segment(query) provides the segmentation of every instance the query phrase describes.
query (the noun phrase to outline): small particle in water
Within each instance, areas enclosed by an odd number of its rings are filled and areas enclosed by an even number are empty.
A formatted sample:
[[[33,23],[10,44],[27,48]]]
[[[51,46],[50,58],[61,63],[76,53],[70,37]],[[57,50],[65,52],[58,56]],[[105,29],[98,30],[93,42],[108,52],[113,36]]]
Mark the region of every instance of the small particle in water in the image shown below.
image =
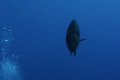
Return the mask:
[[[11,6],[14,6],[14,4],[11,4]]]
[[[10,32],[11,32],[11,30],[7,30]]]
[[[4,28],[1,29],[6,30],[5,26]]]
[[[3,40],[7,42],[9,40],[5,39],[7,40]]]

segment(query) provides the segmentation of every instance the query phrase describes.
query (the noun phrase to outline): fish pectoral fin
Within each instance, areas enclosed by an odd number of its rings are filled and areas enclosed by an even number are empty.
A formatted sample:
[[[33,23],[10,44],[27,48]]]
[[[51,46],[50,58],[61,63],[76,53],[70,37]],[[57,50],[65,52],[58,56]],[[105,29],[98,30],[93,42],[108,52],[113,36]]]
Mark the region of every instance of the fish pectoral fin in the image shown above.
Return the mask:
[[[80,39],[80,41],[84,41],[86,39]]]

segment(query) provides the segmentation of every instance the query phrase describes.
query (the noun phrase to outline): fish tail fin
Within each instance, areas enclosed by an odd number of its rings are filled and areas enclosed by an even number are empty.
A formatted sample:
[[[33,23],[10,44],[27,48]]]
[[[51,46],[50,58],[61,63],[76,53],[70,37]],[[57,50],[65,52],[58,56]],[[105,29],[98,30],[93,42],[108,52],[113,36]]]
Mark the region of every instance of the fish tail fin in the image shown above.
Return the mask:
[[[72,52],[70,52],[71,57],[72,56]]]
[[[80,39],[80,41],[84,41],[86,39]]]
[[[70,51],[70,55],[72,55],[72,51]]]
[[[76,58],[76,50],[74,50],[74,55]]]

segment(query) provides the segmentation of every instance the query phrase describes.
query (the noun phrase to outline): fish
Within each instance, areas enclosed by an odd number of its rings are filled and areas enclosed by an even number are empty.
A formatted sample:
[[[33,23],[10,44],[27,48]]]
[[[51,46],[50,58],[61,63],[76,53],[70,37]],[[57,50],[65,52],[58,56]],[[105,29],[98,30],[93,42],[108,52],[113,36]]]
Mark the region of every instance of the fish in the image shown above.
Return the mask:
[[[73,19],[70,23],[67,30],[66,39],[67,48],[69,49],[71,54],[74,53],[74,56],[76,56],[76,50],[79,44],[79,42],[86,40],[84,39],[80,39],[80,31],[78,23],[76,20],[77,19]]]

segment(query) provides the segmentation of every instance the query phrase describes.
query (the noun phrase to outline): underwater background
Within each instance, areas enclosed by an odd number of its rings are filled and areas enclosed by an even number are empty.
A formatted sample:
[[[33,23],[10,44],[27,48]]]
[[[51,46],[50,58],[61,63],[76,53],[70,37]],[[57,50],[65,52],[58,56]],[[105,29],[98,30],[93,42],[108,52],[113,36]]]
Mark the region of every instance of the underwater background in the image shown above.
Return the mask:
[[[120,80],[120,0],[0,0],[0,24],[1,32],[3,27],[5,27],[12,30],[12,34],[13,40],[11,44],[10,50],[7,54],[7,58],[14,54],[19,57],[16,62],[18,64],[19,68],[18,72],[21,77],[20,79],[12,78],[8,80]],[[67,47],[66,42],[66,35],[67,29],[72,19],[76,19],[79,25],[80,31],[80,38],[85,38],[86,40],[80,43],[76,51],[76,57],[72,54],[70,56],[70,52]],[[2,60],[2,51],[0,54],[0,60]],[[2,78],[1,78],[1,80],[7,80]]]

